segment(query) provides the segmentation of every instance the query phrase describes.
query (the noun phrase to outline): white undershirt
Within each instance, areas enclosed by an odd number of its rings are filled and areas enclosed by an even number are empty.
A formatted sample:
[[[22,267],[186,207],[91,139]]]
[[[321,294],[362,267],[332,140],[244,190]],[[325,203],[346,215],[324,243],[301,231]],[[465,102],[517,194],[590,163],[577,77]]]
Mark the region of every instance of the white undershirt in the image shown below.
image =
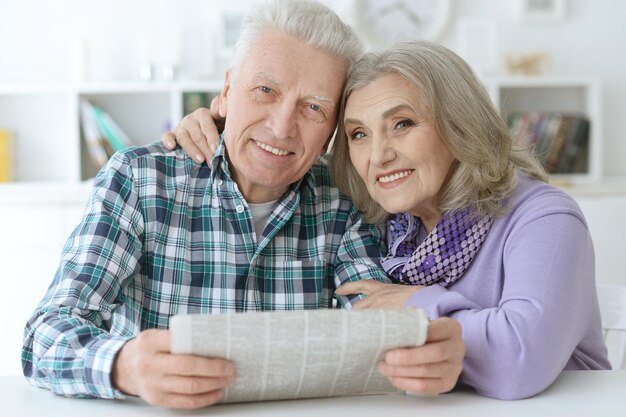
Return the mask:
[[[272,212],[275,205],[278,200],[274,200],[269,202],[256,204],[248,203],[253,219],[254,226],[256,235],[258,240],[262,233],[269,217]]]

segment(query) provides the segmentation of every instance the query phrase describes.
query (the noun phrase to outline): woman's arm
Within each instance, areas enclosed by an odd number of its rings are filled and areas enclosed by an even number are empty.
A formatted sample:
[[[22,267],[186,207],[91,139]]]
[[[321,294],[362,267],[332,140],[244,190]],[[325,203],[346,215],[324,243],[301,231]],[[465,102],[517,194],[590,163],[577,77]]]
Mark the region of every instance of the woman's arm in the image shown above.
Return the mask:
[[[503,399],[517,399],[532,396],[542,391],[552,383],[563,369],[587,331],[598,305],[589,297],[595,297],[594,282],[594,259],[592,243],[586,226],[579,217],[561,213],[536,217],[509,235],[504,247],[502,263],[503,277],[493,276],[493,286],[500,285],[498,280],[502,280],[502,294],[496,306],[485,308],[459,292],[436,286],[427,287],[413,295],[408,305],[424,308],[431,318],[446,316],[459,320],[463,328],[463,338],[467,348],[461,380],[470,385],[483,395]]]
[[[210,109],[200,108],[185,116],[181,121],[179,125],[175,127],[173,131],[164,132],[161,136],[161,142],[165,148],[172,150],[175,149],[177,144],[181,146],[186,153],[199,163],[212,159],[220,138],[220,133],[223,129],[224,125],[224,119],[220,116],[219,109],[219,101],[217,97],[212,100]]]

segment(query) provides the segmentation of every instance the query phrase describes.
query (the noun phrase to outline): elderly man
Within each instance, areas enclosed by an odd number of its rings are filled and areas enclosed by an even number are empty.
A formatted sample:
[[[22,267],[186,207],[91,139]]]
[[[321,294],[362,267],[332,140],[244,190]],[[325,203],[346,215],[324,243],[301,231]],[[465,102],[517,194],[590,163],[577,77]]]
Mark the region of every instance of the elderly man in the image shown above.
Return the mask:
[[[157,145],[118,152],[97,176],[86,213],[65,246],[60,267],[49,290],[27,324],[22,357],[24,374],[31,382],[62,395],[113,398],[136,394],[152,404],[180,408],[197,408],[215,403],[236,376],[234,366],[228,360],[170,354],[169,317],[183,313],[226,313],[253,310],[281,310],[331,307],[334,289],[345,281],[360,279],[386,280],[379,266],[379,237],[373,227],[363,223],[351,203],[331,185],[326,165],[319,159],[335,129],[341,92],[348,69],[361,55],[360,43],[353,33],[331,10],[315,2],[275,1],[251,13],[246,21],[221,93],[220,108],[226,119],[223,141],[208,164],[199,164],[179,151],[169,151]],[[463,348],[457,323],[447,318],[432,324],[427,348],[401,349],[393,353],[385,370],[393,384],[405,390],[437,393],[452,389],[460,372]],[[337,297],[341,305],[351,307],[351,298]]]

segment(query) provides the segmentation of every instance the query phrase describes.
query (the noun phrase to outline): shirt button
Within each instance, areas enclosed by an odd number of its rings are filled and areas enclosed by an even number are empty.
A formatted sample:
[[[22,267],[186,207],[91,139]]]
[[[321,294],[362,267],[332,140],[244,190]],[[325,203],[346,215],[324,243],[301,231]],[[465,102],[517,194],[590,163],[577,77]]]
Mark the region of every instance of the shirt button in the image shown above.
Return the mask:
[[[244,209],[243,205],[237,205],[236,208],[237,213],[241,213],[245,210]]]
[[[218,182],[218,186],[222,186],[223,184],[223,180],[220,179]]]

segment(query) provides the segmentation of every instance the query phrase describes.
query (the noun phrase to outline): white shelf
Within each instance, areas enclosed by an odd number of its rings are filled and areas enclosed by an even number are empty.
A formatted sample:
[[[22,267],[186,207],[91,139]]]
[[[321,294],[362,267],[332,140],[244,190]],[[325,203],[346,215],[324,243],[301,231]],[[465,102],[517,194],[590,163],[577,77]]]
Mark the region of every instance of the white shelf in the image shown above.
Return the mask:
[[[514,77],[491,77],[483,80],[492,100],[505,116],[517,112],[531,112],[535,111],[546,112],[570,113],[583,115],[590,121],[589,142],[589,155],[587,172],[581,174],[561,174],[555,175],[555,180],[559,182],[566,181],[577,183],[599,181],[603,174],[602,160],[603,146],[602,110],[601,89],[599,79],[592,77],[528,77],[516,76]]]
[[[597,82],[597,80],[589,77],[573,76],[543,76],[539,77],[521,76],[492,76],[487,79],[487,82],[495,86],[505,86],[526,87],[530,88],[535,87],[575,87],[586,86],[591,82]]]
[[[93,184],[92,180],[76,183],[53,183],[47,182],[9,183],[0,185],[0,199],[4,206],[11,205],[53,204],[68,204],[72,205],[76,204],[83,205],[86,203],[92,188]]]
[[[81,140],[79,109],[80,99],[87,99],[97,104],[110,114],[135,143],[139,145],[158,140],[162,131],[178,123],[183,116],[183,97],[188,92],[204,92],[214,94],[221,91],[223,80],[212,80],[164,82],[125,82],[78,84],[0,84],[0,127],[16,132],[16,147],[17,183],[31,182],[78,183],[95,175],[96,170],[91,164],[84,145]],[[589,152],[588,171],[583,174],[554,176],[555,181],[579,183],[597,181],[602,178],[602,163],[603,141],[600,81],[592,77],[492,77],[484,80],[492,99],[503,113],[523,111],[551,111],[584,114],[590,121]]]
[[[79,84],[44,84],[32,83],[0,84],[0,128],[13,131],[15,144],[15,186],[21,186],[32,182],[50,184],[54,188],[57,184],[76,184],[93,177],[97,171],[91,162],[81,137],[79,104],[81,99],[86,99],[96,104],[110,115],[135,144],[142,145],[158,140],[163,131],[177,124],[183,118],[183,95],[196,91],[214,95],[222,89],[222,80],[203,80],[199,81],[153,82],[122,82]],[[0,184],[0,189],[6,185]]]
[[[598,181],[581,182],[573,184],[555,183],[555,185],[562,189],[575,198],[590,197],[604,197],[608,196],[615,197],[626,197],[626,177],[617,176],[619,177],[605,177]]]

